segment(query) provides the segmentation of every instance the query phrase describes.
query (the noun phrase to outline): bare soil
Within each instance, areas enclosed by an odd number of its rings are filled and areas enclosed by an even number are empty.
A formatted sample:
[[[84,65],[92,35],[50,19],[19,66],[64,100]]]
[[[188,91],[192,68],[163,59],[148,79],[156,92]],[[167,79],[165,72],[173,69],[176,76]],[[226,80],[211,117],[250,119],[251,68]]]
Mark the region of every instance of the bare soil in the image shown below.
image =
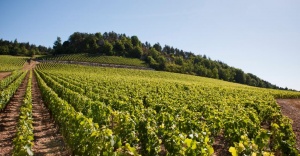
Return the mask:
[[[35,65],[39,63],[36,61],[31,60],[30,62],[26,62],[23,67],[23,70],[30,70],[35,68],[37,66]]]
[[[4,79],[5,78],[10,75],[11,75],[11,72],[0,72],[0,80]]]
[[[277,99],[277,103],[281,106],[281,110],[283,114],[293,120],[293,125],[292,123],[293,130],[296,136],[296,142],[297,142],[296,146],[299,152],[300,150],[300,99]]]
[[[229,151],[229,146],[224,137],[223,133],[219,134],[221,135],[215,137],[214,144],[213,143],[214,152],[213,156],[231,156],[231,153]]]
[[[19,112],[22,101],[24,97],[28,79],[28,73],[26,77],[20,86],[15,93],[10,101],[7,105],[3,112],[0,113],[0,155],[12,155],[13,145],[13,139],[15,138],[16,132],[16,127],[18,122],[19,116]]]

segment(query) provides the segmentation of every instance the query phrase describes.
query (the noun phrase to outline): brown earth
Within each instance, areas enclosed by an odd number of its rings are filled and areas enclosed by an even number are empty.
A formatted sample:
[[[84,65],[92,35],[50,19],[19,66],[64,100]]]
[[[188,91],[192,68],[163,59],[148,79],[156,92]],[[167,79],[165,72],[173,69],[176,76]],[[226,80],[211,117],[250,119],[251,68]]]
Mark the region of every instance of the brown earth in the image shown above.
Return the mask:
[[[4,79],[5,78],[11,74],[11,72],[0,72],[0,80]]]
[[[300,99],[277,99],[277,103],[281,106],[281,110],[283,114],[293,120],[293,125],[292,123],[293,130],[295,134],[296,138],[296,142],[297,142],[296,146],[299,152],[300,150]]]
[[[46,108],[41,98],[41,94],[37,83],[36,78],[33,74],[32,83],[32,92],[33,112],[34,142],[33,151],[35,155],[71,155],[64,142],[63,137],[59,133],[57,127],[51,117],[49,112]],[[10,101],[5,109],[0,114],[0,155],[12,155],[13,145],[13,140],[16,134],[16,127],[18,122],[19,114],[20,107],[24,98],[25,93],[29,74],[27,74],[26,78],[25,78],[15,94]],[[36,66],[37,62],[31,61],[29,64],[27,61],[23,67],[23,70],[31,70]]]
[[[227,144],[224,136],[222,132],[221,134],[215,137],[214,144],[213,143],[214,152],[213,156],[231,156],[231,153],[229,151],[229,147],[228,142]]]
[[[23,70],[30,70],[35,68],[37,66],[35,65],[39,63],[36,61],[31,60],[30,62],[26,62],[23,67]]]

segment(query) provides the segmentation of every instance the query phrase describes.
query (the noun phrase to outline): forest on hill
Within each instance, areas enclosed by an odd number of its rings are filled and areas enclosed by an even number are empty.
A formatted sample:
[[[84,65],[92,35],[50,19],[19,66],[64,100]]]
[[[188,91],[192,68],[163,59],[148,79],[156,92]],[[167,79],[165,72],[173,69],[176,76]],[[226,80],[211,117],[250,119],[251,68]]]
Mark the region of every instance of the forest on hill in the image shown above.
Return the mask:
[[[85,53],[97,55],[115,56],[119,56],[133,58],[138,58],[144,61],[152,68],[159,70],[179,73],[195,75],[224,80],[225,81],[234,82],[247,85],[265,88],[280,89],[288,90],[288,88],[279,87],[267,81],[261,79],[255,75],[250,73],[246,73],[242,70],[238,68],[232,67],[221,61],[212,60],[205,55],[197,55],[192,52],[188,52],[168,45],[161,46],[159,42],[152,45],[148,41],[142,43],[137,36],[128,36],[125,34],[118,34],[114,32],[96,33],[87,33],[75,32],[69,36],[68,40],[62,41],[59,36],[54,43],[53,48],[47,48],[43,46],[38,46],[27,43],[18,43],[16,39],[14,42],[0,40],[0,54],[9,55],[25,55],[30,56],[40,54],[54,55],[67,54]]]
[[[185,51],[168,45],[161,46],[159,42],[152,45],[148,42],[142,43],[137,36],[128,36],[125,34],[118,34],[114,32],[96,33],[93,34],[76,32],[69,36],[67,41],[62,42],[59,36],[54,43],[53,49],[54,55],[63,54],[84,53],[108,55],[109,56],[119,56],[135,58],[140,58],[149,64],[149,66],[157,70],[196,75],[201,76],[224,80],[226,81],[239,83],[258,87],[278,89],[288,89],[279,87],[259,78],[255,74],[247,73],[240,69],[232,67],[220,61],[216,61],[211,59],[205,55],[195,55],[194,53]]]
[[[4,55],[25,56],[42,55],[49,54],[51,53],[53,49],[48,47],[48,48],[44,46],[40,45],[30,44],[29,42],[25,43],[18,42],[16,38],[14,41],[9,41],[1,39],[0,40],[0,55]]]

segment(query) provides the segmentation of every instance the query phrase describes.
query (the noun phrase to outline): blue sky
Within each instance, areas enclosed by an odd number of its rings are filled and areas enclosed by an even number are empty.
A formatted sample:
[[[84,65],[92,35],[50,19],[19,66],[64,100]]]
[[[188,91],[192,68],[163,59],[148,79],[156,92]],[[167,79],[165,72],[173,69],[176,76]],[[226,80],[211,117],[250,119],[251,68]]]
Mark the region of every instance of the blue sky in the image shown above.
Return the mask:
[[[142,42],[149,41],[152,45],[158,41],[161,45],[167,44],[186,51],[190,51],[196,54],[205,54],[214,60],[220,60],[230,65],[241,69],[248,73],[253,73],[259,77],[279,86],[300,90],[300,0],[294,0],[193,0],[188,1],[176,0],[147,0],[143,1],[133,0],[116,0],[112,1],[104,0],[91,0],[87,1],[71,0],[55,0],[47,1],[29,0],[25,1],[7,0],[0,0],[0,38],[7,40],[12,40],[16,39],[21,42],[29,42],[39,45],[52,46],[58,35],[64,42],[74,31],[90,33],[113,31],[117,33],[124,33],[128,35],[137,35]]]

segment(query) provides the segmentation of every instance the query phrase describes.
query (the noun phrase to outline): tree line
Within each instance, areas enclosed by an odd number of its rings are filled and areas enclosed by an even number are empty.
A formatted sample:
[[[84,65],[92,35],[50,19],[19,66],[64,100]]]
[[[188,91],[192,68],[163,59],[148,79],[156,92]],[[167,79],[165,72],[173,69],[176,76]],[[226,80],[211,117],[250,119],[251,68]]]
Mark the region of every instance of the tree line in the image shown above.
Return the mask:
[[[9,41],[1,39],[0,40],[0,55],[5,55],[24,56],[31,56],[29,57],[36,55],[43,55],[52,53],[53,48],[49,48],[40,45],[38,46],[34,44],[30,44],[29,42],[25,43],[21,43],[16,40],[18,39],[16,39],[13,41]]]

